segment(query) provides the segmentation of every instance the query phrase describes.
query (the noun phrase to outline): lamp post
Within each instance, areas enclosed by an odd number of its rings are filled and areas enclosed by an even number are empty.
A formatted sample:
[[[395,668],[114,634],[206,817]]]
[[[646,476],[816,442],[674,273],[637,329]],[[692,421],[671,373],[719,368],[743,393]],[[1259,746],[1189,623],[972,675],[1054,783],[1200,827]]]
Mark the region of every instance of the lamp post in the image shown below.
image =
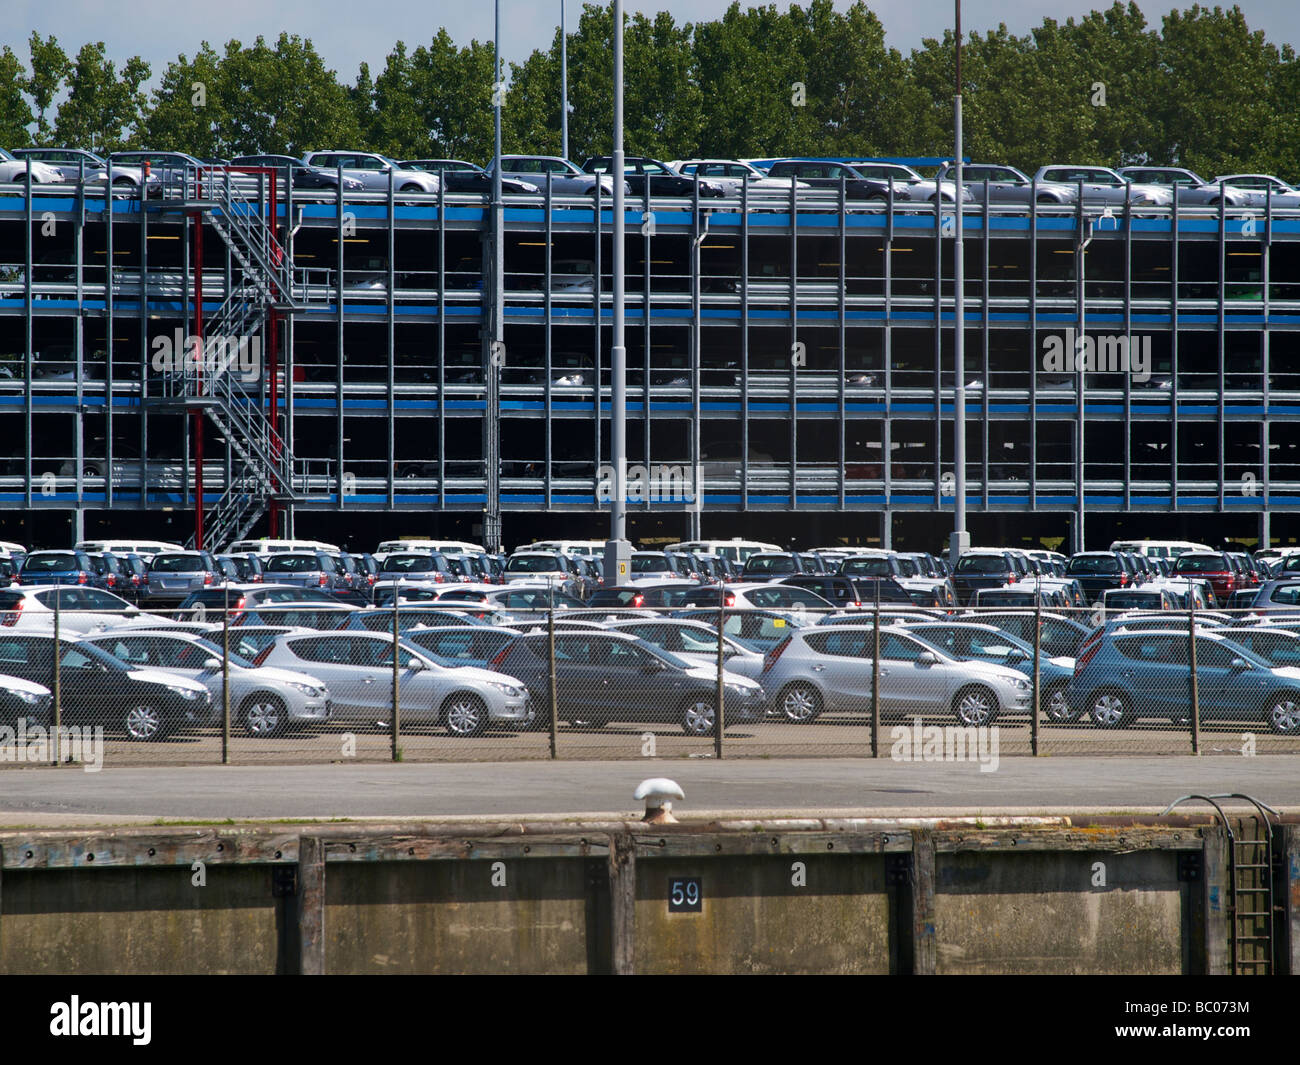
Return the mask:
[[[614,473],[610,535],[604,554],[605,583],[608,587],[621,584],[630,572],[630,545],[626,538],[627,459],[626,442],[626,355],[624,321],[625,301],[625,247],[623,112],[623,1],[614,0],[613,49],[613,92],[614,114],[612,159],[610,169],[613,187],[612,232],[611,460]],[[599,418],[600,380],[596,373],[596,411]],[[595,363],[599,367],[599,351]]]
[[[560,0],[561,58],[561,156],[567,160],[569,156],[567,76],[567,40],[566,17],[566,0]]]
[[[964,385],[964,257],[962,200],[963,156],[963,134],[961,60],[962,41],[961,18],[961,0],[956,0],[955,39],[956,50],[954,112],[955,148],[955,184],[954,188],[955,230],[954,257],[954,453],[955,475],[954,525],[950,540],[950,562],[955,567],[962,553],[969,549],[970,541],[966,520],[966,419]],[[941,205],[942,201],[941,185],[935,192]]]
[[[1076,253],[1076,268],[1078,333],[1075,339],[1076,403],[1077,418],[1075,428],[1075,484],[1077,508],[1074,551],[1079,552],[1085,551],[1084,472],[1084,438],[1085,386],[1086,318],[1085,295],[1086,267],[1085,253],[1093,237],[1093,220],[1086,217],[1081,205],[1079,217],[1079,237]],[[1082,206],[1082,183],[1080,183],[1079,202]]]

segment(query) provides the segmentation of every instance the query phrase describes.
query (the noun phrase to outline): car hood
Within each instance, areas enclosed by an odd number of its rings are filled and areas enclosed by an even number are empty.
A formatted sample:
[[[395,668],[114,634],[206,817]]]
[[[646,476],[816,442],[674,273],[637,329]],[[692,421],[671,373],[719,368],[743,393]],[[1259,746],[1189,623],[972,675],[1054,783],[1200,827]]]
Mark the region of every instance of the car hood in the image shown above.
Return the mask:
[[[130,670],[128,674],[133,680],[182,688],[190,688],[196,691],[207,692],[206,686],[191,679],[182,672],[175,672],[157,668],[149,667]]]
[[[13,692],[23,692],[31,694],[48,696],[51,694],[48,688],[40,684],[22,678],[0,673],[0,690],[5,690]]]

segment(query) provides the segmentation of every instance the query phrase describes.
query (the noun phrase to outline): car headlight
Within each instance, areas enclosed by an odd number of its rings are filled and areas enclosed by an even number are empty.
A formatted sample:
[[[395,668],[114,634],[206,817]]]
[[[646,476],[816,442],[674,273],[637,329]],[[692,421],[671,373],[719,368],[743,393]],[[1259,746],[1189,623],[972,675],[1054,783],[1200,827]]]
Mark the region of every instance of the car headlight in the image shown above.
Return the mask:
[[[195,700],[207,693],[207,689],[194,689],[186,687],[172,686],[168,686],[168,690],[185,699],[190,700]]]
[[[39,703],[43,697],[40,693],[22,691],[18,691],[14,693],[21,701],[30,705],[35,705]]]
[[[737,683],[725,683],[723,688],[727,691],[737,695],[746,696],[752,694],[755,688],[751,686],[742,685]]]
[[[487,682],[493,687],[508,696],[513,697],[518,697],[524,694],[523,689],[513,685],[497,682]]]
[[[324,689],[301,683],[293,682],[288,682],[288,686],[310,697],[314,698],[323,696],[325,693]]]
[[[1013,681],[1013,687],[1018,691],[1028,692],[1032,689],[1029,681],[1021,678]]]

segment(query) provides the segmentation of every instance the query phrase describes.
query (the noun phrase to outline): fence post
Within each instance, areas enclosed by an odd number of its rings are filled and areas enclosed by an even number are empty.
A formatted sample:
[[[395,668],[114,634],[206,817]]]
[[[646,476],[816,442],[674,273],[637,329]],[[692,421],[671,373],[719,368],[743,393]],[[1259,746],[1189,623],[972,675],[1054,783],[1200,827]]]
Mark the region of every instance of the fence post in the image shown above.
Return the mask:
[[[871,749],[873,758],[879,758],[879,738],[880,700],[879,693],[880,671],[879,663],[880,651],[880,577],[875,577],[874,584],[873,640],[872,669],[871,722]]]
[[[1190,709],[1192,754],[1199,754],[1200,736],[1199,703],[1196,658],[1196,647],[1195,598],[1193,590],[1189,594],[1189,636],[1190,693],[1191,705]]]
[[[401,751],[399,747],[400,729],[399,625],[399,610],[400,588],[395,585],[393,603],[393,621],[392,634],[393,638],[392,709],[390,749],[391,760],[395,762],[401,760]]]
[[[1041,683],[1040,660],[1041,636],[1041,597],[1036,595],[1035,608],[1035,622],[1032,645],[1033,661],[1031,717],[1031,754],[1035,756],[1039,755],[1039,721],[1041,706]]]
[[[231,723],[230,709],[230,677],[229,673],[230,661],[229,626],[229,588],[228,583],[225,588],[223,618],[222,698],[222,765],[229,764],[230,727]]]
[[[725,606],[725,588],[720,582],[719,591],[717,671],[715,705],[714,754],[717,759],[723,758],[724,703],[724,648]]]
[[[52,687],[53,705],[53,742],[51,746],[52,765],[60,764],[59,737],[62,729],[61,718],[61,678],[60,615],[61,590],[56,585],[53,627],[53,683]]]
[[[550,755],[553,760],[558,759],[558,688],[556,666],[555,639],[555,613],[553,603],[548,610],[548,672],[549,734]]]

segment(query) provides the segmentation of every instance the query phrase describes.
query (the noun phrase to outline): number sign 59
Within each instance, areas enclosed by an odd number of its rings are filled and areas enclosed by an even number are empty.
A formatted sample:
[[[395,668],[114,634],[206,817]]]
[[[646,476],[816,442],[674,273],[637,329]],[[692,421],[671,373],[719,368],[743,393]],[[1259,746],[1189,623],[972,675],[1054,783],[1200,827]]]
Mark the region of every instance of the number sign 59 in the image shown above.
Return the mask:
[[[669,902],[668,909],[669,913],[682,912],[702,912],[702,890],[699,878],[670,879],[669,886]]]

